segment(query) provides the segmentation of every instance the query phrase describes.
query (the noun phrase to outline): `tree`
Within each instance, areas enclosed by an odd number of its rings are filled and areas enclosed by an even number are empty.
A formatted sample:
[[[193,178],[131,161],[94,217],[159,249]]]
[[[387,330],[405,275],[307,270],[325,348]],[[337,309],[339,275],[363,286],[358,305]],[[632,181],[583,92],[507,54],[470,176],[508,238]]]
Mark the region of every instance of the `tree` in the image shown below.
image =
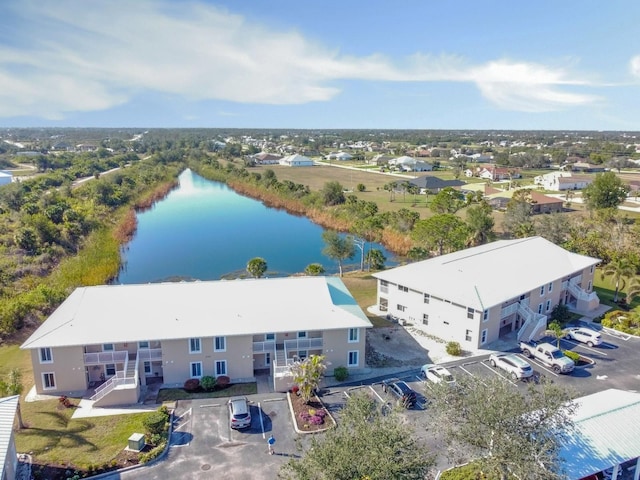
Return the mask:
[[[251,259],[247,264],[246,270],[252,277],[257,278],[261,278],[267,270],[267,262],[263,258],[259,257],[254,257],[256,258]]]
[[[446,187],[437,193],[431,201],[429,207],[433,212],[438,214],[449,213],[453,214],[465,205],[465,198],[461,192],[450,187]]]
[[[565,335],[564,330],[558,321],[553,321],[549,323],[547,328],[546,333],[550,335],[556,339],[557,347],[560,350],[560,341]]]
[[[629,283],[629,287],[627,293],[626,299],[629,306],[635,297],[640,295],[640,277],[633,277]]]
[[[384,416],[371,398],[363,394],[355,394],[348,399],[340,414],[340,421],[337,426],[320,437],[314,436],[308,450],[300,460],[293,459],[284,465],[280,473],[285,478],[301,480],[323,479],[344,480],[424,479],[433,463],[433,456],[428,453],[424,445],[415,439],[411,425],[405,423],[396,411]]]
[[[342,204],[345,202],[344,189],[340,183],[336,181],[332,181],[325,183],[320,193],[324,206],[330,206]]]
[[[479,205],[470,207],[466,211],[467,227],[468,225],[469,233],[468,244],[471,246],[477,246],[491,241],[496,238],[493,229],[495,222],[492,215],[492,207],[483,200]]]
[[[448,252],[458,250],[464,248],[465,242],[468,236],[468,228],[462,220],[453,214],[440,214],[417,222],[412,232],[412,238],[430,250],[437,250],[440,256],[446,251]]]
[[[324,255],[337,261],[339,268],[339,274],[341,278],[343,275],[343,266],[342,264],[344,260],[351,259],[355,256],[355,248],[353,238],[349,236],[340,236],[336,231],[328,230],[322,233],[322,237],[327,246],[322,251]]]
[[[380,270],[384,269],[384,266],[387,259],[384,255],[381,250],[377,249],[370,249],[367,253],[366,257],[366,261],[369,269]]]
[[[308,275],[313,276],[317,276],[321,275],[325,273],[325,270],[323,266],[319,263],[312,263],[308,265],[305,268],[304,272]]]
[[[625,201],[630,190],[630,186],[626,184],[613,172],[606,172],[601,174],[597,174],[593,182],[584,189],[582,196],[585,203],[590,210],[597,210],[610,208],[615,209]]]
[[[554,480],[564,478],[560,471],[559,450],[562,442],[570,437],[573,425],[571,417],[576,407],[572,401],[572,392],[552,383],[543,380],[539,385],[530,385],[524,394],[501,378],[481,379],[477,377],[466,376],[459,379],[456,390],[443,385],[430,392],[430,409],[432,413],[434,431],[443,435],[453,457],[458,461],[465,459],[477,461],[485,472],[499,476],[503,480],[509,478]]]
[[[506,232],[510,233],[513,237],[522,238],[530,236],[535,232],[532,220],[531,203],[531,199],[530,190],[518,190],[513,195],[507,206],[503,221],[503,227]]]
[[[294,362],[291,367],[291,371],[293,378],[293,382],[297,385],[301,396],[306,403],[310,401],[315,391],[319,386],[322,380],[326,366],[324,363],[325,355],[311,355],[305,359]]]
[[[637,267],[626,257],[618,257],[611,261],[602,268],[601,274],[601,278],[603,281],[606,277],[610,277],[615,286],[615,291],[613,301],[617,303],[619,291],[625,289],[627,278],[633,277],[636,273]]]
[[[540,216],[534,224],[535,228],[536,234],[548,240],[557,245],[561,245],[568,240],[570,233],[570,225],[567,216],[557,213],[552,213],[554,214]]]
[[[22,380],[22,374],[20,370],[14,367],[7,375],[7,381],[0,380],[0,397],[17,395],[21,394],[23,389]],[[18,419],[18,423],[20,430],[27,427],[24,425],[19,400],[16,413]]]

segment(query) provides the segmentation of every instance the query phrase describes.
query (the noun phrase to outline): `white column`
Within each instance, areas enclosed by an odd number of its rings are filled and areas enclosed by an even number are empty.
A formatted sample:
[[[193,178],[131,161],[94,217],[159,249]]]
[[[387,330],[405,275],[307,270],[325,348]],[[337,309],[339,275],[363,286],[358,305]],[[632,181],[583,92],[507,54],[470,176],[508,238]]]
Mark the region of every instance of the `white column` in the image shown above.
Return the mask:
[[[636,462],[634,473],[634,480],[640,480],[640,457],[639,457]]]

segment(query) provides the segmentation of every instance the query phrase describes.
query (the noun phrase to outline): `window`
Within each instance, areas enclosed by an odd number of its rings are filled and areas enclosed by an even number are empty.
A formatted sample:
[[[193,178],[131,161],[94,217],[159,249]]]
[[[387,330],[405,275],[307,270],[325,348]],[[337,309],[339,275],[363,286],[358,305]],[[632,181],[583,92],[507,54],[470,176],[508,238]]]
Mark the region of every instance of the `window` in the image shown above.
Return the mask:
[[[545,290],[545,286],[543,286],[545,285],[541,286],[540,291],[540,296],[544,296]]]
[[[382,286],[386,286],[384,287],[388,286],[388,281],[384,280],[380,280],[380,285]]]
[[[405,311],[406,307],[400,304],[397,305],[397,310],[403,312]]]
[[[43,347],[45,348],[40,348],[40,363],[53,363],[52,354],[52,350],[48,347]]]
[[[42,379],[43,389],[54,389],[56,388],[55,377],[54,373],[43,373],[42,375]]]
[[[469,307],[468,309],[467,307],[467,318],[469,319],[473,319],[474,317],[474,309]]]
[[[484,322],[488,321],[489,317],[489,310],[487,309],[486,308],[483,312],[483,322]]]
[[[106,364],[105,368],[107,377],[108,376],[114,376],[116,373],[116,368],[115,364]]]
[[[358,365],[358,360],[359,352],[357,351],[349,351],[348,354],[348,361],[347,363],[349,367],[357,367]]]
[[[141,341],[139,342],[138,343],[138,348],[141,349],[149,349],[149,342],[147,341]]]
[[[553,284],[551,281],[548,285],[548,292],[551,293],[553,289]]]
[[[594,266],[592,265],[590,269],[590,273],[593,273],[594,271]]]
[[[466,330],[465,336],[465,340],[470,342],[471,340],[472,342],[472,330]]]
[[[543,305],[541,302],[538,307],[538,314],[542,314],[543,309]]]
[[[355,328],[350,328],[348,331],[348,342],[351,343],[355,343],[359,341],[359,329]]]
[[[524,294],[522,294],[519,299],[521,301],[523,301],[525,299],[526,295]]]
[[[269,366],[271,362],[270,361],[271,355],[270,357],[270,352],[266,352],[265,355],[265,365]]]
[[[590,292],[592,288],[592,283],[591,279],[588,283],[587,291]]]
[[[202,362],[191,362],[190,365],[190,373],[192,378],[201,378],[202,376]]]
[[[189,341],[189,352],[192,353],[201,353],[201,343],[200,338],[191,338]]]
[[[487,329],[483,329],[481,333],[481,344],[485,344],[487,340],[488,331]]]
[[[426,293],[424,295],[424,302],[425,304],[429,304],[430,302],[430,294]]]
[[[398,285],[398,289],[399,291],[408,292],[408,287],[402,285]]]
[[[268,333],[266,334],[265,335],[265,341],[275,341],[275,333]]]
[[[306,331],[302,331],[297,333],[297,337],[298,339],[307,338],[307,333]]]
[[[147,374],[151,374],[152,372],[151,366],[151,362],[145,361],[144,364],[144,373]]]
[[[226,351],[226,337],[222,336],[220,337],[215,337],[214,340],[214,351],[218,352],[222,352]]]
[[[307,350],[299,350],[297,354],[298,358],[301,360],[303,360],[307,358],[308,357],[308,353]]]
[[[102,346],[104,352],[110,351],[114,351],[114,345],[111,343],[107,344],[103,344],[103,348]]]
[[[547,300],[546,305],[546,312],[549,312],[551,304],[551,300]]]
[[[448,325],[449,325],[451,324],[447,321],[443,321],[443,324]]]
[[[429,315],[427,314],[423,314],[423,317],[422,322],[424,325],[428,325],[429,321]]]
[[[225,375],[227,375],[227,365],[226,360],[219,360],[215,362],[215,372],[216,376]]]

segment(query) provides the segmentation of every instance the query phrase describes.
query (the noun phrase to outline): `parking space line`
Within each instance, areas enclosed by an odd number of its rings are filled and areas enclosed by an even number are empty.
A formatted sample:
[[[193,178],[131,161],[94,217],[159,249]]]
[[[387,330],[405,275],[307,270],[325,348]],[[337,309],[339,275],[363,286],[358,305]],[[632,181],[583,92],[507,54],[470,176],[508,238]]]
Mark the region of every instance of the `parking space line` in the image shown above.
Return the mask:
[[[385,400],[375,391],[371,385],[369,385],[369,388],[380,401],[383,405],[386,404]]]
[[[201,408],[219,407],[223,405],[221,404],[207,404],[203,405],[200,405],[200,409]]]
[[[264,440],[266,438],[265,433],[263,417],[261,406],[260,402],[258,402],[258,407],[260,415],[260,419],[262,434]]]
[[[604,333],[615,338],[618,338],[624,341],[626,341],[630,340],[631,336],[630,335],[626,335],[620,332],[614,331],[611,330],[604,326],[601,332],[602,333]]]
[[[485,386],[487,386],[485,382],[478,376],[473,374],[467,370],[461,365],[457,367],[459,368],[472,377],[476,378]],[[478,362],[470,362],[463,365],[470,365]]]
[[[527,361],[534,361],[535,364],[544,370],[553,375],[557,377],[559,377],[559,374],[558,374],[553,371],[549,369],[543,364],[539,361],[533,357],[529,358],[527,358]]]
[[[573,341],[573,340],[566,339],[562,339],[560,340],[579,347],[602,355],[608,356],[608,354],[601,351],[602,350],[597,350],[593,348],[578,342]]]

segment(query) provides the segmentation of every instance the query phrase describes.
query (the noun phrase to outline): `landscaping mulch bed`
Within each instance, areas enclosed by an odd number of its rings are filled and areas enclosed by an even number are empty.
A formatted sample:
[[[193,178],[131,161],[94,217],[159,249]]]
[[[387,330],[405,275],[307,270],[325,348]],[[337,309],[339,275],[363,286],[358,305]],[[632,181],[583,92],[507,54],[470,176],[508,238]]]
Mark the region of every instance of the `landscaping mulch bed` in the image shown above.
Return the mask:
[[[323,405],[318,398],[314,396],[307,405],[304,401],[302,397],[294,393],[290,393],[289,397],[293,412],[294,420],[299,431],[304,432],[320,432],[328,429],[334,426],[334,422]]]

